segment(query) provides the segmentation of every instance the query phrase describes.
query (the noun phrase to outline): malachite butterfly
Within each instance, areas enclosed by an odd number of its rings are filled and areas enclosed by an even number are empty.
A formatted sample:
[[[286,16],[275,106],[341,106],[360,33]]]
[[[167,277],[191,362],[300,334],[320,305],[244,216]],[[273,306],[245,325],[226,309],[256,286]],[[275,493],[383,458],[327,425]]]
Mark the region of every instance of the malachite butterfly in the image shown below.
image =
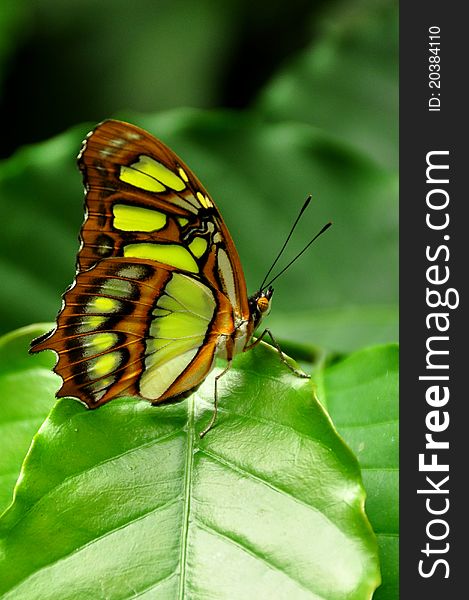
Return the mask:
[[[75,280],[63,296],[63,304],[54,330],[32,341],[31,352],[53,349],[59,357],[54,370],[64,380],[57,397],[73,396],[93,409],[118,397],[134,396],[148,400],[155,405],[180,400],[200,385],[210,372],[217,356],[225,358],[229,367],[235,355],[252,347],[252,335],[262,319],[269,312],[273,288],[265,286],[248,298],[244,275],[237,252],[226,226],[213,200],[189,168],[164,144],[140,128],[123,122],[107,120],[97,126],[86,138],[78,157],[78,165],[83,175],[85,190],[85,219],[81,231]],[[215,386],[215,411],[209,429],[215,419],[217,395]]]

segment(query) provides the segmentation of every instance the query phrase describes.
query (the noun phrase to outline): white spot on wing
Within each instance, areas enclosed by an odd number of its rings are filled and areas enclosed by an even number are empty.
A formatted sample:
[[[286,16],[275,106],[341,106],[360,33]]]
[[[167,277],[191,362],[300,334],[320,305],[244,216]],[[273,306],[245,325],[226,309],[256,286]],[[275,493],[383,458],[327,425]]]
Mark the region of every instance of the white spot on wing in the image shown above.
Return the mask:
[[[117,148],[119,148],[125,145],[126,143],[126,141],[121,138],[116,138],[118,139],[112,139],[110,142],[111,145]]]

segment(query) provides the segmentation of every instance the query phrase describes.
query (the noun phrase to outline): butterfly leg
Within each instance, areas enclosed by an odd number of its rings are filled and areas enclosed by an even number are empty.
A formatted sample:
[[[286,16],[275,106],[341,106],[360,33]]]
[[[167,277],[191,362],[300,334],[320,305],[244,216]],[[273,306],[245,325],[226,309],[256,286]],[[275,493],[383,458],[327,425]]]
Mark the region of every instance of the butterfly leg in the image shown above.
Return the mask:
[[[213,411],[212,416],[208,424],[203,431],[199,434],[202,439],[212,428],[215,422],[217,417],[218,407],[218,381],[221,377],[227,373],[231,366],[231,359],[227,365],[225,369],[215,377],[214,390],[214,407]]]
[[[281,362],[293,373],[297,376],[303,378],[310,378],[310,375],[301,370],[295,368],[291,365],[288,362],[278,343],[274,337],[270,329],[266,328],[257,339],[246,347],[245,350],[250,350],[261,342],[266,335],[269,335],[270,338],[279,355]]]

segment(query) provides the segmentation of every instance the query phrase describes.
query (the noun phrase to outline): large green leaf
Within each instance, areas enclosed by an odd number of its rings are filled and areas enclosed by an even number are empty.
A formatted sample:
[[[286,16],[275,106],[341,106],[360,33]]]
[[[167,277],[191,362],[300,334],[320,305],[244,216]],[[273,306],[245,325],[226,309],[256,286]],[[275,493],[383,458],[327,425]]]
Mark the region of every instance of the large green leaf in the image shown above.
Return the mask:
[[[398,3],[393,0],[356,1],[337,14],[329,14],[323,25],[323,32],[319,40],[314,40],[300,56],[295,58],[274,76],[270,83],[261,93],[256,107],[270,118],[303,121],[322,128],[360,149],[386,167],[398,168]]]
[[[329,411],[339,431],[355,453],[359,460],[368,497],[366,505],[369,517],[379,542],[383,583],[374,596],[375,600],[395,600],[399,595],[398,562],[399,548],[398,495],[399,442],[398,419],[398,348],[395,344],[359,351],[326,370],[322,387]]]
[[[57,376],[50,371],[55,361],[53,353],[43,353],[28,357],[27,349],[32,338],[41,335],[45,328],[39,325],[33,325],[0,337],[0,514],[11,500],[12,491],[19,474],[22,462],[31,442],[33,436],[49,412],[51,405],[51,399],[57,388]]]
[[[0,582],[3,598],[129,598],[137,595],[150,598],[245,598],[250,597],[352,599],[369,599],[379,580],[375,539],[363,511],[364,493],[356,460],[332,428],[330,420],[312,394],[311,384],[295,377],[281,364],[275,351],[264,345],[237,358],[234,369],[222,379],[219,420],[202,441],[198,435],[210,416],[213,394],[213,376],[193,396],[181,403],[156,408],[134,400],[117,400],[96,411],[89,411],[71,398],[59,401],[35,437],[23,467],[14,502],[1,521]],[[36,393],[19,389],[19,400]]]
[[[287,255],[291,256],[329,219],[335,224],[294,267],[275,283],[274,311],[287,313],[319,307],[354,304],[395,303],[397,294],[397,216],[395,202],[397,179],[308,125],[288,123],[268,123],[256,118],[227,112],[209,113],[186,110],[167,113],[149,117],[122,115],[163,138],[188,162],[204,182],[218,203],[238,247],[251,292],[259,285],[307,193],[314,192],[314,204],[303,219]],[[60,295],[73,279],[78,242],[77,236],[83,217],[81,182],[74,157],[89,126],[82,126],[46,143],[26,148],[0,166],[1,208],[5,223],[1,243],[0,278],[8,283],[0,299],[1,325],[5,330],[35,320],[52,320],[60,306]]]

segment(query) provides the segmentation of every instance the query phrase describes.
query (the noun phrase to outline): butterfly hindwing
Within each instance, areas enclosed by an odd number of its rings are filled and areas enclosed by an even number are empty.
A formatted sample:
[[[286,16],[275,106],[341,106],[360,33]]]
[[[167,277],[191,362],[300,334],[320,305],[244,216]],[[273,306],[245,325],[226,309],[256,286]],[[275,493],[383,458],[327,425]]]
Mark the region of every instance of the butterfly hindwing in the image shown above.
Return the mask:
[[[34,350],[53,349],[59,355],[55,371],[63,378],[63,385],[57,396],[78,396],[92,409],[120,395],[140,396],[156,403],[175,396],[195,387],[205,378],[212,365],[219,335],[228,335],[233,331],[232,310],[225,296],[192,276],[160,264],[150,264],[143,261],[117,258],[104,260],[89,270],[78,274],[75,283],[64,295],[64,307],[60,315],[57,328],[52,333],[37,340]],[[189,377],[183,375],[189,370]]]

